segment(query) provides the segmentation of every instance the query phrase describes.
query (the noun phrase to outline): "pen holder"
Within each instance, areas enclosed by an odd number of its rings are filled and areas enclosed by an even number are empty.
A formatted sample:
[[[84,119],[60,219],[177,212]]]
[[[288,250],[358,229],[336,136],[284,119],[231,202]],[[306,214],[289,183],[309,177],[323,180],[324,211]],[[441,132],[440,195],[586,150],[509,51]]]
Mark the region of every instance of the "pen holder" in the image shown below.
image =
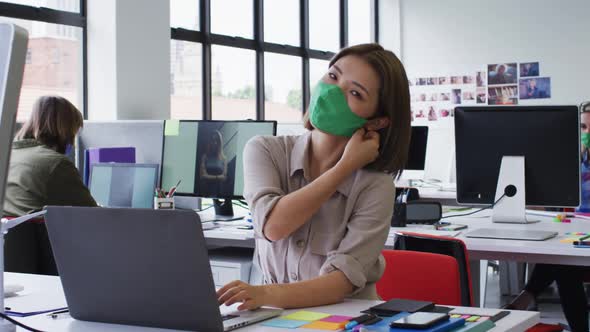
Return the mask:
[[[175,204],[174,197],[166,197],[164,198],[154,197],[154,209],[173,209],[175,208]]]
[[[394,209],[391,221],[391,227],[405,227],[407,222],[407,204],[405,203],[395,203],[394,205]]]

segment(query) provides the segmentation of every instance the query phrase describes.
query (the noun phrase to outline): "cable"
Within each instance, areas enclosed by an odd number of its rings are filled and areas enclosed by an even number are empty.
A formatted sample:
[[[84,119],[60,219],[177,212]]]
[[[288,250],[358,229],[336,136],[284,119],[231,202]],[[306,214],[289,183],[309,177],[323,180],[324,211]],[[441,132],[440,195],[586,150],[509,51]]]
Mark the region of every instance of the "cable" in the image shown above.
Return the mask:
[[[484,210],[492,208],[506,196],[508,195],[505,192],[501,197],[492,204],[483,208],[479,209],[475,211],[470,212],[470,213],[454,215],[445,216],[441,217],[441,220],[446,218],[459,217],[464,216],[468,216]]]
[[[3,313],[0,313],[0,317],[1,317],[14,324],[29,331],[36,332],[44,332],[44,331],[33,328],[23,324],[7,315]]]

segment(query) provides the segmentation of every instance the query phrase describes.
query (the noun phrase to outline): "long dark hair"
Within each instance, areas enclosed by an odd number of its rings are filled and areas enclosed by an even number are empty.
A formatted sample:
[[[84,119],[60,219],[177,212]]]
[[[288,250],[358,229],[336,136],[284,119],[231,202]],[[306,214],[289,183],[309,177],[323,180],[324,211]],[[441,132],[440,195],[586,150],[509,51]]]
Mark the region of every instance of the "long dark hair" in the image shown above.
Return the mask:
[[[77,133],[83,125],[83,118],[81,114],[75,106],[65,98],[57,96],[42,96],[36,100],[30,117],[16,135],[15,140],[30,139],[34,139],[54,150],[60,153],[65,153],[67,144],[73,144]]]
[[[385,116],[389,119],[390,123],[388,127],[379,130],[380,140],[379,157],[364,168],[390,173],[395,177],[400,175],[407,162],[409,146],[411,135],[411,119],[409,85],[406,73],[402,63],[393,52],[386,50],[379,44],[373,43],[353,46],[343,49],[332,58],[329,64],[330,67],[344,56],[353,55],[364,59],[375,71],[379,75],[380,85],[376,117]],[[313,130],[307,111],[303,119],[304,125],[308,130]]]

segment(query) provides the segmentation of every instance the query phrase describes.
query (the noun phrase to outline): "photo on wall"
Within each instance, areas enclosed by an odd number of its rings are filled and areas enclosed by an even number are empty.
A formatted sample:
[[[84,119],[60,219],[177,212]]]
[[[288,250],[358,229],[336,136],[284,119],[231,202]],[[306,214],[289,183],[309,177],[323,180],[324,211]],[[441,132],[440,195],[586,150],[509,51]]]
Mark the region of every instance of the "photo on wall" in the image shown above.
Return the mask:
[[[518,85],[507,85],[509,86],[488,87],[488,105],[518,105]]]
[[[472,91],[463,91],[462,94],[462,98],[464,102],[467,101],[471,101],[475,99],[474,92]]]
[[[435,106],[430,105],[428,108],[428,121],[436,121],[438,120],[438,116],[436,111],[434,107]]]
[[[462,84],[463,81],[463,77],[461,76],[451,76],[451,84]]]
[[[439,77],[439,85],[445,85],[449,84],[449,77],[443,76],[441,77]]]
[[[476,74],[476,86],[478,87],[482,87],[486,85],[487,85],[487,75],[485,71],[478,71]]]
[[[488,64],[488,85],[513,84],[517,84],[517,63],[502,63],[500,64]]]
[[[455,104],[461,104],[462,99],[461,98],[461,89],[452,89],[451,95],[452,103]]]
[[[551,82],[549,77],[539,77],[535,78],[520,79],[519,83],[520,99],[540,99],[551,98]]]
[[[477,88],[476,93],[476,103],[479,104],[486,104],[487,102],[487,98],[486,89],[484,88]]]
[[[530,62],[526,63],[520,63],[520,77],[526,77],[539,76],[540,74],[539,66],[539,62]]]

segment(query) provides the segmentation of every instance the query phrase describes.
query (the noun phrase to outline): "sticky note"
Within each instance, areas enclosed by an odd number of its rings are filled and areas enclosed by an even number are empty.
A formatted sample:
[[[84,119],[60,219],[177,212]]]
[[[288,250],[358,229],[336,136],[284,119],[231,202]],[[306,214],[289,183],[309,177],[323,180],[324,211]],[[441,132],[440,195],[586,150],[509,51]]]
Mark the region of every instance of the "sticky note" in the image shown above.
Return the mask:
[[[343,329],[345,325],[344,322],[338,323],[327,322],[321,321],[316,321],[311,323],[301,326],[301,328],[311,329],[326,330],[330,330],[334,331]]]
[[[308,322],[299,320],[292,320],[280,318],[277,318],[272,320],[264,322],[261,325],[265,326],[281,328],[294,329],[302,326],[308,324]]]
[[[309,322],[318,320],[331,316],[330,314],[308,311],[300,311],[281,317],[284,319],[294,320],[305,321]]]
[[[472,316],[469,318],[465,320],[468,322],[473,322],[477,321],[480,317],[481,316]]]
[[[165,122],[164,135],[167,136],[179,136],[180,124],[179,120],[166,120]]]
[[[347,316],[331,315],[331,316],[321,319],[322,322],[325,322],[338,323],[350,321],[353,317]]]

